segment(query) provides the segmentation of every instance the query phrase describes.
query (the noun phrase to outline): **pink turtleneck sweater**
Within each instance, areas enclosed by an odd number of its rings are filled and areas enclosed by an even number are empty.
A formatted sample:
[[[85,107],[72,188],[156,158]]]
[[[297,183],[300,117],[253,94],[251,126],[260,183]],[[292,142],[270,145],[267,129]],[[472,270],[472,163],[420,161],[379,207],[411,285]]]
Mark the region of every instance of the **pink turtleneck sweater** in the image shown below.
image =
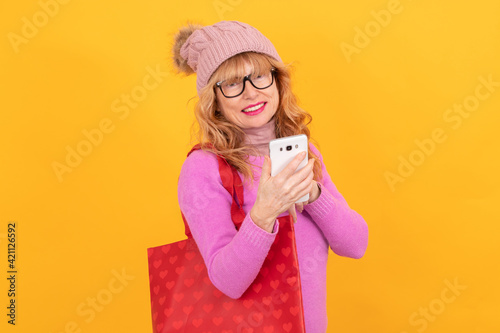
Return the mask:
[[[178,196],[179,204],[206,264],[209,276],[213,284],[221,291],[232,298],[239,298],[251,284],[258,274],[279,229],[279,224],[276,220],[272,234],[261,228],[252,221],[249,212],[255,202],[264,156],[248,156],[256,180],[253,187],[239,174],[244,184],[244,203],[243,208],[246,216],[239,230],[235,230],[230,214],[231,196],[224,188],[220,178],[216,156],[206,151],[196,150],[186,159],[182,167],[178,183]],[[323,178],[319,184],[321,191],[320,196],[313,202],[305,206],[302,213],[297,213],[297,221],[294,225],[303,299],[306,333],[326,333],[328,322],[326,308],[326,270],[329,247],[336,255],[353,258],[361,258],[366,251],[368,239],[368,229],[363,217],[350,208],[332,181],[323,162],[322,156],[314,145],[310,143],[311,150],[321,159]],[[254,145],[262,154],[269,155],[268,142],[275,138],[275,118],[261,128],[245,129],[246,136],[245,143]],[[289,214],[285,211],[281,216]]]

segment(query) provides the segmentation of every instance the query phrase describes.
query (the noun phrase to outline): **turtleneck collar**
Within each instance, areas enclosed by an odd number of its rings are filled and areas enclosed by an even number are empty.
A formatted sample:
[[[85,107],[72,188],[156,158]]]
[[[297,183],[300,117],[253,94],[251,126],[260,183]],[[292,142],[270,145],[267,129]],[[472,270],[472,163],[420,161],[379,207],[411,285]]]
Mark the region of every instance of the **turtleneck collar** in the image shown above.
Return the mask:
[[[243,145],[250,145],[255,147],[259,152],[262,156],[269,155],[269,142],[274,139],[276,139],[275,130],[275,117],[273,116],[269,122],[260,127],[254,128],[245,128],[241,129],[245,132],[245,137],[243,140]]]

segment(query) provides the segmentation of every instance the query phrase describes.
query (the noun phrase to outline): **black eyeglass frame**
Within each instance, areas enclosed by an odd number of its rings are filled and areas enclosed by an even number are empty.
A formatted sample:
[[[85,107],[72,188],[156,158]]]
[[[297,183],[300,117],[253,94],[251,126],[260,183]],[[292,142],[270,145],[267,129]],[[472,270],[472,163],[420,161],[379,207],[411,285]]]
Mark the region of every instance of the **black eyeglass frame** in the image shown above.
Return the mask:
[[[225,95],[223,91],[221,86],[222,84],[225,80],[217,82],[215,86],[219,88],[224,97],[229,98],[234,98],[239,96],[244,92],[246,85],[246,81],[250,82],[254,88],[261,90],[266,89],[273,85],[274,81],[275,81],[274,78],[277,73],[276,68],[272,67],[270,71],[271,71],[271,74],[272,78],[271,83],[267,86],[262,88],[256,87],[250,78],[252,74],[246,75],[243,79],[243,86],[242,91],[238,94],[233,96],[229,96]]]

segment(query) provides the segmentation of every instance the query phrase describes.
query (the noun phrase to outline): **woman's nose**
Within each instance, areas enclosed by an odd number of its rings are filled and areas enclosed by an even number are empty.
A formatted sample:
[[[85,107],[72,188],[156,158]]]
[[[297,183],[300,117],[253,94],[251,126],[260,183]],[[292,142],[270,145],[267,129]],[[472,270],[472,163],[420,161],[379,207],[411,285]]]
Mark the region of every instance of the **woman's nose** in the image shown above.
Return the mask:
[[[258,93],[258,89],[255,88],[251,83],[247,81],[243,92],[243,97],[246,98],[251,98],[255,97]]]

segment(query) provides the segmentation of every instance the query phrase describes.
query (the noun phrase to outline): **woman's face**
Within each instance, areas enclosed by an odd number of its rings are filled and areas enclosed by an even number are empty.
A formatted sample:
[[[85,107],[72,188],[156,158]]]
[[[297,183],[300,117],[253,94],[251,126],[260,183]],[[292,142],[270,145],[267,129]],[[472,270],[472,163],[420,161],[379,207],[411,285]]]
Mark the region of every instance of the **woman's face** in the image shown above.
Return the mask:
[[[262,126],[269,122],[276,112],[279,104],[279,95],[276,80],[270,87],[261,90],[256,88],[248,81],[245,82],[245,88],[242,94],[233,98],[227,98],[221,93],[220,89],[216,89],[217,110],[221,111],[225,118],[230,122],[241,128],[253,128]],[[252,73],[254,68],[249,64],[245,62],[245,72],[247,75]],[[242,111],[251,108],[255,106],[259,106],[263,105],[253,112],[246,112]]]

